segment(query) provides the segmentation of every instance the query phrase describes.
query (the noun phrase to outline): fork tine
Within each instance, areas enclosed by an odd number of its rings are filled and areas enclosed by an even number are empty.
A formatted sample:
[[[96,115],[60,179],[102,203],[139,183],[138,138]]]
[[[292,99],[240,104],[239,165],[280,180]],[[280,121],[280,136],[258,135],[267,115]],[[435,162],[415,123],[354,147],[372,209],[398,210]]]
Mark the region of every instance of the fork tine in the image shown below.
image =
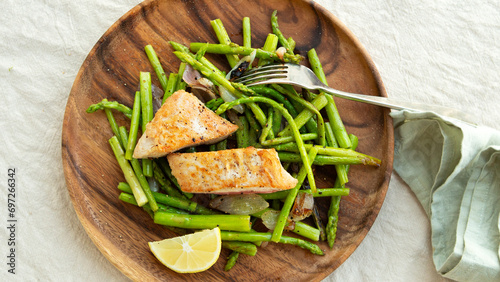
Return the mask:
[[[261,71],[262,70],[282,69],[287,68],[287,66],[283,64],[269,64],[267,65],[261,66],[253,68],[249,70],[247,70],[243,76],[245,76],[248,74],[250,74]]]
[[[255,69],[251,69],[252,72],[248,73],[248,72],[244,74],[240,77],[237,79],[246,79],[254,77],[261,75],[277,73],[286,73],[286,69],[281,68],[271,69],[267,68],[267,69],[254,68],[256,69],[256,71],[252,71]]]
[[[251,69],[246,71],[239,79],[241,79],[249,77],[253,77],[260,74],[261,73],[270,73],[274,71],[284,70],[286,67],[286,66],[279,64],[275,64],[273,65],[267,65],[254,68]]]
[[[278,65],[268,65],[252,69],[248,71],[241,77],[235,80],[235,82],[240,83],[247,84],[256,82],[257,80],[261,81],[264,80],[280,78],[284,79],[287,78],[287,66],[280,64]]]
[[[254,74],[256,75],[247,76],[241,79],[235,80],[235,82],[245,84],[249,84],[258,81],[273,79],[286,79],[287,77],[286,72],[282,72],[280,73],[265,71],[266,72],[261,72]]]

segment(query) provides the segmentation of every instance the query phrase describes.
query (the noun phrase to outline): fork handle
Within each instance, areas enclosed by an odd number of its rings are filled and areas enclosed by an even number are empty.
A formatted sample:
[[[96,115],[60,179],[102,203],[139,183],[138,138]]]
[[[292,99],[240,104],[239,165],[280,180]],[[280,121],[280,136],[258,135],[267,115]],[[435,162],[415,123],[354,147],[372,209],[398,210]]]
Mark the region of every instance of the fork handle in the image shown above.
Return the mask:
[[[440,115],[449,117],[470,123],[473,123],[473,118],[469,117],[467,113],[450,108],[436,105],[417,103],[390,98],[386,97],[357,94],[345,92],[335,89],[329,87],[317,86],[317,89],[331,94],[337,97],[384,107],[399,110],[405,110],[423,112],[428,112],[430,111]]]

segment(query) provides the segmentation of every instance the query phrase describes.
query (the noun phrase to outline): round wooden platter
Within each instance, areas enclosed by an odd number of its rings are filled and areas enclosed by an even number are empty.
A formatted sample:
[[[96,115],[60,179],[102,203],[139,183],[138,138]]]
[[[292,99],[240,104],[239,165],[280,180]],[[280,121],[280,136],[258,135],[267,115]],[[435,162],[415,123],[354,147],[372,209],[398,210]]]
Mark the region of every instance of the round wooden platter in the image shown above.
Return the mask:
[[[172,237],[174,233],[163,227],[155,224],[144,210],[119,201],[116,185],[125,180],[107,141],[113,135],[103,111],[91,114],[85,112],[88,106],[105,98],[132,106],[134,93],[138,88],[139,71],[151,71],[154,84],[159,84],[143,50],[146,44],[153,45],[166,71],[177,71],[180,62],[173,54],[168,41],[172,40],[187,45],[191,42],[217,42],[209,21],[220,17],[233,42],[241,44],[241,19],[246,16],[251,18],[253,47],[260,47],[271,30],[270,17],[273,10],[277,10],[281,29],[287,37],[293,37],[297,43],[296,51],[303,55],[311,48],[315,48],[322,62],[330,85],[341,90],[379,96],[386,96],[382,82],[374,65],[367,53],[349,30],[329,12],[312,1],[294,0],[259,0],[249,1],[237,0],[207,1],[166,0],[162,1],[145,1],[132,9],[108,29],[86,58],[76,78],[67,103],[63,127],[62,152],[67,186],[77,214],[87,233],[105,257],[127,276],[137,281],[172,280],[214,281],[221,280],[256,281],[265,280],[300,281],[321,280],[337,268],[350,256],[366,235],[376,218],[384,199],[392,170],[393,152],[393,129],[388,110],[360,103],[340,99],[336,99],[337,106],[349,132],[359,136],[359,151],[382,159],[381,168],[353,166],[349,173],[351,195],[342,198],[336,243],[332,250],[323,242],[318,243],[325,252],[325,256],[316,256],[298,247],[271,243],[260,249],[255,257],[242,255],[233,269],[227,273],[223,270],[229,251],[223,250],[217,263],[207,271],[195,274],[178,274],[161,265],[149,250],[147,242]],[[316,169],[319,187],[331,187],[335,177],[334,168]],[[221,69],[228,70],[224,56],[211,56]],[[128,120],[116,112],[115,117],[120,125],[128,125]],[[323,214],[328,208],[329,200],[324,198],[319,204]]]

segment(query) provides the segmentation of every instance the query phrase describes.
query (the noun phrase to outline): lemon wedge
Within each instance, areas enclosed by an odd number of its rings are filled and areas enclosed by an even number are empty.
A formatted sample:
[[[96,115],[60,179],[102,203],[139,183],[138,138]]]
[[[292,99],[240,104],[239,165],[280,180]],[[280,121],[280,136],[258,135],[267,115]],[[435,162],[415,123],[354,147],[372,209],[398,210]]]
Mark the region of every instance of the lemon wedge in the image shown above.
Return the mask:
[[[217,227],[213,229],[209,229],[173,238],[148,243],[151,251],[160,262],[169,268],[179,273],[194,273],[206,270],[212,266],[217,260],[221,251],[221,238],[220,229]]]

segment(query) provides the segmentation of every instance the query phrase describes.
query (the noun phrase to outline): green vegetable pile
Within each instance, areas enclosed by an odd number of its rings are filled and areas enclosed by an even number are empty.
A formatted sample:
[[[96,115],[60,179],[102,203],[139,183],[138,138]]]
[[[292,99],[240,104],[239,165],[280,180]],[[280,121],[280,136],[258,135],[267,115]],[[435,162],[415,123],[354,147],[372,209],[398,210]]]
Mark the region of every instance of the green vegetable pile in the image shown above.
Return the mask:
[[[239,65],[240,57],[254,54],[259,61],[248,67],[254,67],[272,63],[300,63],[305,57],[294,53],[295,41],[284,36],[278,26],[277,11],[271,15],[272,32],[268,36],[262,48],[253,48],[251,43],[250,18],[243,18],[243,45],[239,46],[231,41],[221,21],[217,19],[210,22],[220,43],[216,44],[194,42],[188,47],[175,42],[170,42],[175,54],[181,62],[178,70],[167,76],[151,44],[145,47],[145,51],[164,92],[163,102],[177,90],[190,88],[182,78],[188,65],[212,82],[216,93],[221,89],[230,93],[235,98],[229,102],[219,98],[208,101],[205,105],[217,114],[230,119],[240,127],[234,136],[209,146],[194,147],[183,150],[188,153],[203,150],[223,150],[236,147],[243,148],[250,146],[276,149],[283,166],[298,180],[298,184],[291,190],[259,195],[269,203],[269,207],[252,214],[226,214],[199,204],[193,194],[182,192],[172,173],[166,158],[135,160],[132,155],[140,133],[153,118],[153,103],[151,76],[150,72],[140,72],[140,91],[136,92],[132,109],[115,101],[104,100],[89,107],[87,113],[104,110],[114,134],[109,142],[126,180],[117,185],[121,192],[119,200],[141,207],[153,217],[155,223],[166,226],[178,234],[185,234],[193,230],[220,227],[224,247],[233,251],[227,260],[226,271],[232,268],[240,253],[255,256],[259,245],[265,241],[296,245],[320,256],[324,252],[312,241],[327,240],[331,249],[335,241],[341,196],[350,194],[347,187],[349,166],[355,164],[380,166],[380,160],[355,151],[358,143],[357,137],[347,133],[331,95],[326,93],[314,93],[304,89],[300,91],[289,85],[269,85],[248,87],[234,82],[204,56],[208,53],[225,55],[230,68],[244,72]],[[317,197],[331,197],[327,223],[323,224],[315,205],[312,214],[316,226],[300,221],[291,220],[291,212],[298,195],[303,193]],[[334,188],[317,189],[314,177],[314,166],[333,165],[337,175]],[[307,58],[314,72],[323,83],[328,84],[315,49],[307,51]],[[275,227],[269,232],[258,232],[251,228],[259,218],[269,218],[269,214],[275,214]],[[130,121],[129,129],[116,123],[112,110],[122,112]],[[282,235],[285,229],[306,238],[302,239]],[[240,112],[230,110],[238,106],[243,108]],[[160,186],[159,192],[152,187],[151,183]]]

